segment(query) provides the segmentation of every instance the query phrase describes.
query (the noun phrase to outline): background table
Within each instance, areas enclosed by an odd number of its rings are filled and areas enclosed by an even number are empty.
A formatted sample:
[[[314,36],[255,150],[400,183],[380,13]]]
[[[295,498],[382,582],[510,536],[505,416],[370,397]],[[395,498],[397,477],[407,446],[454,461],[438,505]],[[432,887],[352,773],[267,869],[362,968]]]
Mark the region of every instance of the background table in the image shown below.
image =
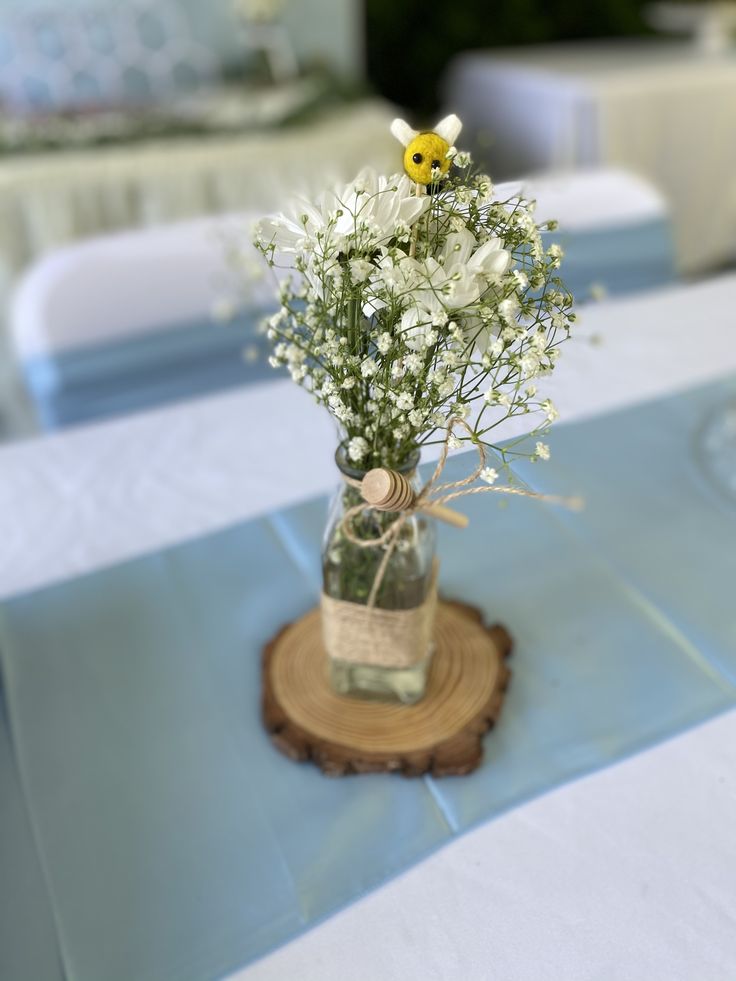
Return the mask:
[[[261,212],[278,207],[286,188],[322,187],[328,178],[350,179],[366,162],[383,169],[395,166],[395,141],[387,129],[393,114],[388,103],[368,101],[326,113],[307,127],[297,125],[236,135],[149,141],[144,143],[8,157],[0,165],[0,278],[8,278],[34,258],[60,244],[113,229],[137,227],[207,214],[252,208]]]
[[[679,43],[625,42],[593,42],[471,53],[460,56],[451,66],[445,84],[445,102],[464,119],[467,133],[477,132],[487,139],[484,151],[496,180],[536,170],[599,165],[624,167],[648,178],[664,192],[672,209],[680,271],[692,273],[723,263],[736,252],[736,58],[731,54],[704,58],[693,46]]]
[[[108,231],[160,224],[202,215],[251,209],[260,215],[281,205],[286,189],[312,191],[333,180],[350,180],[366,163],[390,172],[396,164],[396,142],[388,130],[394,111],[381,100],[369,100],[325,113],[307,126],[297,125],[236,135],[156,140],[133,144],[12,156],[0,161],[0,407],[12,417],[15,404],[24,407],[24,395],[6,336],[5,308],[19,272],[34,260],[64,244]]]
[[[505,978],[565,977],[725,979],[736,955],[731,911],[736,865],[732,829],[736,815],[736,776],[727,750],[736,735],[736,714],[729,714],[648,752],[524,806],[474,832],[303,937],[239,974],[241,978],[371,979],[408,977],[485,979],[493,972]],[[0,595],[7,596],[179,541],[327,489],[334,480],[334,434],[324,414],[288,383],[268,383],[242,391],[16,445],[0,451],[0,539],[3,543]],[[568,421],[649,398],[736,371],[730,315],[736,296],[736,275],[712,282],[588,308],[549,389]]]

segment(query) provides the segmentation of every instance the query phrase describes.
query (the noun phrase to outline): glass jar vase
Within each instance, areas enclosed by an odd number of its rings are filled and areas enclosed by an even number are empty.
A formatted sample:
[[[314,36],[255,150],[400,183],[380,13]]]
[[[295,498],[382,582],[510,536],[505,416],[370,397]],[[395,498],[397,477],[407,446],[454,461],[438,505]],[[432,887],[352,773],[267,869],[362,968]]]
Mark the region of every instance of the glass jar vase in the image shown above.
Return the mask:
[[[323,585],[322,616],[331,685],[338,694],[411,704],[423,698],[433,651],[432,629],[436,595],[435,522],[422,512],[401,514],[369,507],[362,498],[359,484],[366,472],[352,465],[341,446],[335,456],[342,478],[331,503],[322,552]],[[416,471],[420,453],[416,449],[396,470],[410,481],[415,491],[420,490]],[[387,540],[370,544],[381,537]]]

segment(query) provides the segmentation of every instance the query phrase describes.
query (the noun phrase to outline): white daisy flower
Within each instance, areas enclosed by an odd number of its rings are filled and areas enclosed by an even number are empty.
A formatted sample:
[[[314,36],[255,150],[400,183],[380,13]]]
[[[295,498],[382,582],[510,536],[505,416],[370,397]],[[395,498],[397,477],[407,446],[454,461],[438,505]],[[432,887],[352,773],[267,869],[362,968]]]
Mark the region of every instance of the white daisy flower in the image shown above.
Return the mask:
[[[398,223],[411,227],[430,205],[429,196],[416,197],[413,184],[406,175],[386,177],[367,167],[347,186],[326,192],[313,204],[306,201],[297,202],[290,215],[281,214],[262,219],[255,227],[256,242],[261,248],[272,246],[278,252],[286,254],[302,254],[313,268],[314,260],[340,251],[347,252],[357,247],[364,251],[373,251],[394,238]]]

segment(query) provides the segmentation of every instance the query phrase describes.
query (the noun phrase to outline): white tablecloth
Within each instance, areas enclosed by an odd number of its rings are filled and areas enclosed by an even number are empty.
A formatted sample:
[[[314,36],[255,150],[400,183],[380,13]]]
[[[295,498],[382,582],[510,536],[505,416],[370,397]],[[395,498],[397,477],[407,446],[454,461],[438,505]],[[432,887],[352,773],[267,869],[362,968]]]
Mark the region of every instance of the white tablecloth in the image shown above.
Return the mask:
[[[300,938],[233,977],[239,981],[539,981],[732,981],[736,952],[734,900],[736,876],[736,769],[733,758],[736,712],[732,712],[656,748],[539,798],[477,829]]]
[[[488,978],[629,981],[730,981],[736,957],[736,775],[731,748],[736,740],[736,713],[730,713],[648,752],[560,789],[476,830],[327,922],[237,975],[241,981],[420,979],[483,981]],[[8,596],[188,538],[325,490],[334,482],[334,433],[325,415],[289,382],[279,382],[29,441],[0,449],[0,596]],[[548,388],[569,421],[736,372],[736,347],[732,339],[736,275],[714,281],[587,308]]]
[[[487,153],[499,179],[537,170],[586,166],[618,166],[642,175],[663,190],[672,209],[680,271],[693,273],[719,264],[736,254],[736,54],[702,57],[693,46],[677,43],[627,42],[591,42],[463,54],[453,64],[446,79],[445,100],[464,120],[468,131],[482,131],[489,138]]]

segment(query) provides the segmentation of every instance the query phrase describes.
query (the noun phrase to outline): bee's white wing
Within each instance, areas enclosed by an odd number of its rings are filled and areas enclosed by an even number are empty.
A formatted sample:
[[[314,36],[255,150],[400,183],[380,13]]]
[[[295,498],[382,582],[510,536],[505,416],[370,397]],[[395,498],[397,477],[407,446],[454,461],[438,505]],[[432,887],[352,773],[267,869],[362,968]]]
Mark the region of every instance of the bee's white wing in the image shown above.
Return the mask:
[[[442,138],[451,146],[454,144],[462,128],[462,123],[456,114],[450,114],[441,120],[434,128],[434,132]]]
[[[390,131],[401,144],[406,147],[418,135],[418,131],[412,129],[403,119],[397,118],[391,122]]]

